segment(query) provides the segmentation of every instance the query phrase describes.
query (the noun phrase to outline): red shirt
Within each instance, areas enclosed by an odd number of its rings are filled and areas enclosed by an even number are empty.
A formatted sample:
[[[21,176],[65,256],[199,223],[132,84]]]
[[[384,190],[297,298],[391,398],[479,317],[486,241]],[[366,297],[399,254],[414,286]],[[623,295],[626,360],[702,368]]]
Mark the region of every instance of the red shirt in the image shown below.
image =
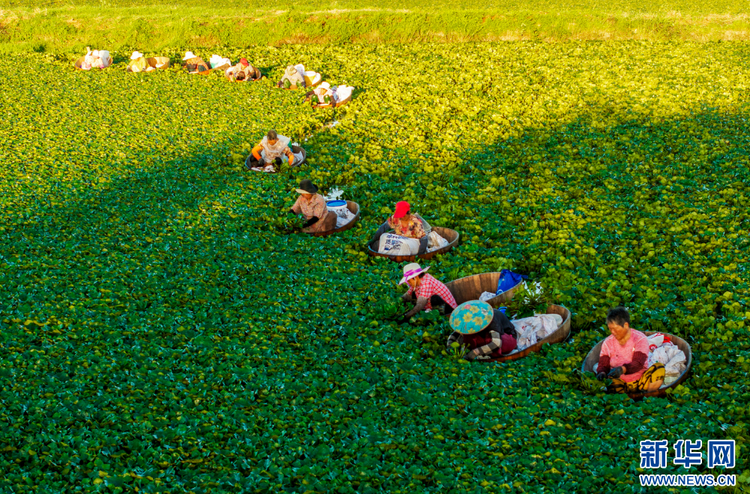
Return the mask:
[[[427,300],[426,310],[432,309],[430,299],[433,295],[437,295],[449,306],[454,309],[458,306],[453,296],[446,285],[436,279],[429,274],[425,274],[422,278],[420,284],[416,290],[416,296],[426,298]],[[411,286],[406,294],[415,293],[415,289]]]

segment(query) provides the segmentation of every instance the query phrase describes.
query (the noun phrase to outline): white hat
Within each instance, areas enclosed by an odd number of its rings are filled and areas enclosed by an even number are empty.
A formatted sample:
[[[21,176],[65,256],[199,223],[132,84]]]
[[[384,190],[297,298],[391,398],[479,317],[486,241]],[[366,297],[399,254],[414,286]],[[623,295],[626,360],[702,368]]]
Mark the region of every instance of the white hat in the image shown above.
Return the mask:
[[[403,267],[404,276],[399,283],[399,285],[406,283],[409,280],[422,274],[427,272],[431,268],[429,267],[422,269],[418,263],[410,263]]]
[[[328,90],[329,88],[330,90],[330,84],[327,82],[322,82],[319,86],[319,88]]]
[[[196,57],[193,53],[192,51],[187,51],[184,57],[183,56],[183,61],[185,61]]]
[[[137,51],[134,51],[130,58],[132,60],[136,60],[143,57],[143,54]]]

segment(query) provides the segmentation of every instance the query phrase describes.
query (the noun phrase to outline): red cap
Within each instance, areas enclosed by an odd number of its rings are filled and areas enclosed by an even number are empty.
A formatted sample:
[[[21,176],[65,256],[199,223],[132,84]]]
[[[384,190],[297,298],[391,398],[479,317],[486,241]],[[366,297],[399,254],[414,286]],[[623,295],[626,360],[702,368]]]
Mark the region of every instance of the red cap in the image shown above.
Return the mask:
[[[401,201],[396,203],[395,211],[393,215],[394,219],[399,219],[405,216],[409,212],[410,208],[410,204],[405,201]]]
[[[240,63],[244,66],[249,66],[249,64],[246,58],[242,58],[240,61]]]

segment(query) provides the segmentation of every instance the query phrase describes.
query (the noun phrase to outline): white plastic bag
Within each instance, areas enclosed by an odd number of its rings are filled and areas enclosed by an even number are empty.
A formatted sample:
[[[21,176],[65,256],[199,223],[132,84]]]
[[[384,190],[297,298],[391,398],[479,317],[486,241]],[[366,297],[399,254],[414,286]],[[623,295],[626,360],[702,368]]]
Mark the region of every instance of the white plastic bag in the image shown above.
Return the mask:
[[[390,233],[381,234],[378,252],[383,254],[394,255],[415,255],[418,253],[420,245],[420,241],[417,239],[408,238]]]

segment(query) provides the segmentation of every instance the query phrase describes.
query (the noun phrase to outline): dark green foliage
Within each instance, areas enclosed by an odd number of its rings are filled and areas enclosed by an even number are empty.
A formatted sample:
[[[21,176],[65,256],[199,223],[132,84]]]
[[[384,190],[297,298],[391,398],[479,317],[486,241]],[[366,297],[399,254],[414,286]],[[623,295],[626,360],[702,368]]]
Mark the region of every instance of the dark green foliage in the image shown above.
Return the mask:
[[[0,70],[0,319],[0,491],[5,492],[269,492],[637,492],[640,439],[736,439],[738,476],[748,470],[747,454],[750,353],[747,328],[748,126],[747,52],[741,44],[493,44],[263,48],[247,58],[269,77],[257,83],[229,84],[218,74],[190,77],[181,68],[152,74],[126,74],[124,65],[86,74],[48,53],[8,58]],[[442,281],[506,267],[527,274],[574,312],[572,339],[515,362],[487,365],[452,359],[445,347],[447,321],[434,310],[400,326],[382,317],[394,313],[403,266],[365,255],[365,241],[402,198],[432,224],[457,229],[463,241],[449,254],[424,264]],[[604,313],[616,303],[630,307],[635,328],[668,330],[689,340],[695,357],[691,378],[666,399],[633,400],[597,393],[595,382],[577,372],[588,350],[605,335]],[[287,233],[286,216],[301,178],[311,178],[325,192],[335,185],[363,207],[362,221],[354,229],[325,239]],[[300,93],[272,88],[288,64],[302,61],[332,82],[358,87],[351,104],[339,110],[314,110],[298,102]],[[309,164],[275,176],[243,171],[244,158],[270,127],[306,146]]]

